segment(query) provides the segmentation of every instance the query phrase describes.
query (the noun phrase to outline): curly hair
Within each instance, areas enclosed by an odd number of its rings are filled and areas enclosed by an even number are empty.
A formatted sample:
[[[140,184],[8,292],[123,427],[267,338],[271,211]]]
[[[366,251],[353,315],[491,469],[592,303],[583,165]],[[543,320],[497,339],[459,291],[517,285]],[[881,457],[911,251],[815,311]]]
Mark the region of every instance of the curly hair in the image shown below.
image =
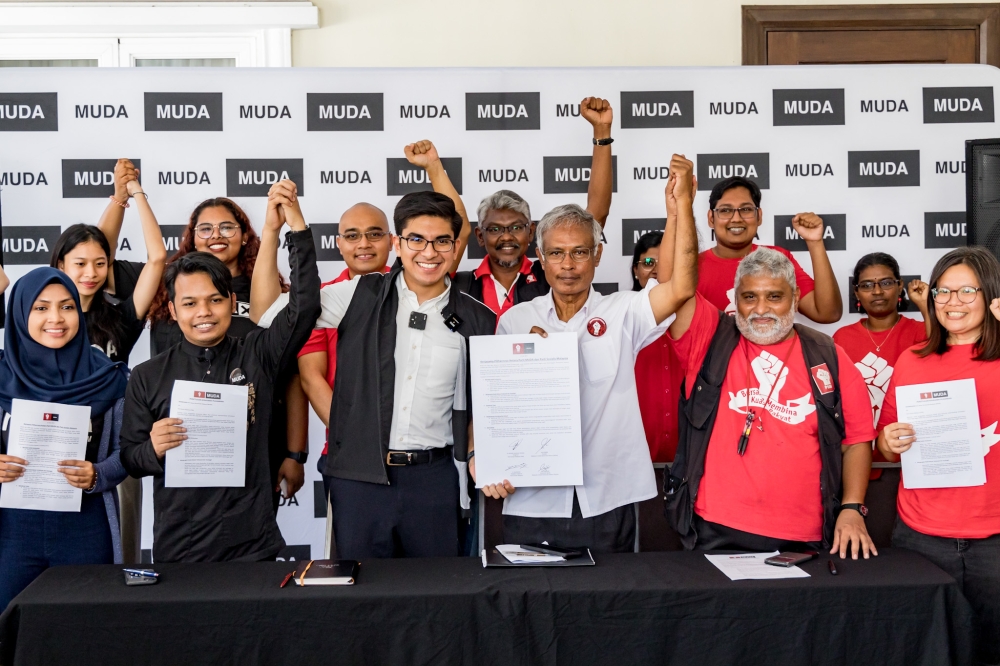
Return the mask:
[[[168,266],[182,257],[196,251],[194,228],[202,212],[208,208],[221,207],[227,209],[239,225],[246,242],[241,248],[238,257],[238,274],[251,278],[260,246],[260,239],[254,230],[246,213],[231,199],[223,197],[215,197],[201,202],[193,211],[175,254],[168,258],[166,264]],[[162,282],[150,306],[148,318],[151,324],[171,319],[168,307],[169,296]],[[288,286],[283,277],[279,275],[282,292],[287,292]]]

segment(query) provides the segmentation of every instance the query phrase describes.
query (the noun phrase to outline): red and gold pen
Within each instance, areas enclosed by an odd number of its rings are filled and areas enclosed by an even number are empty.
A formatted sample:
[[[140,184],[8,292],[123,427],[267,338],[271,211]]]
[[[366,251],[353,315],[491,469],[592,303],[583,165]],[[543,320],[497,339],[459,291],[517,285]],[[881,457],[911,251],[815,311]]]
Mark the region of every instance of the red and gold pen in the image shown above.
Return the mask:
[[[296,572],[292,571],[285,576],[279,587],[284,588],[294,575],[295,573]]]

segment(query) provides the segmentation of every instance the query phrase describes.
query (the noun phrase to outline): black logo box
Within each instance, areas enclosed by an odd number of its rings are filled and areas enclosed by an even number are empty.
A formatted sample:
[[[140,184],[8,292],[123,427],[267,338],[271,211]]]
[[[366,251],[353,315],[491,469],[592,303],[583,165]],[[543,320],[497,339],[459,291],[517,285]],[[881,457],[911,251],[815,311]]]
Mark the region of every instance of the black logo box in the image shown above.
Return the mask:
[[[621,125],[622,129],[643,128],[694,128],[694,110],[693,91],[664,91],[626,92],[622,91],[620,96],[621,102]]]
[[[848,187],[895,187],[920,185],[920,150],[892,150],[888,151],[848,151]]]
[[[845,125],[844,89],[774,89],[772,92],[773,126],[798,126]]]
[[[304,167],[302,159],[226,159],[227,197],[266,197],[271,186],[280,180],[287,178],[296,183],[298,196],[304,196]]]
[[[169,256],[178,251],[184,234],[186,232],[188,225],[160,225],[160,228],[164,243]]]
[[[540,92],[496,92],[494,93],[466,93],[466,131],[503,130],[540,130]]]
[[[408,162],[406,158],[387,158],[387,196],[401,196],[412,192],[433,191],[429,178],[424,169]],[[442,157],[441,161],[443,166],[458,194],[463,194],[462,158],[447,158]]]
[[[790,215],[774,215],[774,245],[790,251],[808,251],[806,240],[801,239],[795,231],[791,223],[794,216]],[[846,214],[819,214],[824,222],[824,246],[827,251],[846,251]]]
[[[146,92],[144,96],[144,131],[223,131],[223,93],[154,93]]]
[[[310,224],[310,229],[312,233],[316,249],[317,257],[317,261],[343,261],[343,256],[339,249],[339,223],[322,223],[320,224]]]
[[[633,218],[633,219],[622,219],[622,256],[632,256],[634,252],[636,243],[640,237],[647,233],[656,231],[663,232],[665,227],[666,222],[666,218]]]
[[[943,88],[923,88],[923,119],[924,124],[994,122],[994,100],[992,87],[945,87]]]
[[[62,164],[62,198],[105,198],[114,194],[113,174],[117,159],[63,159]],[[134,166],[141,171],[141,159],[132,159]]]
[[[384,131],[384,99],[382,93],[307,93],[307,131]]]
[[[961,247],[967,245],[967,218],[965,210],[956,212],[924,212],[924,246],[928,249],[937,249]]]
[[[2,244],[4,265],[49,265],[52,250],[62,232],[61,226],[16,226],[4,225],[3,230],[3,239]]]
[[[920,311],[913,302],[909,299],[905,289],[911,280],[920,279],[921,275],[901,275],[903,303],[899,310],[905,312],[915,312]],[[863,314],[858,307],[858,300],[855,294],[855,285],[853,275],[849,275],[847,279],[848,312],[854,314]]]
[[[762,190],[769,189],[769,153],[728,153],[724,154],[698,154],[696,163],[699,191],[710,191],[719,181],[732,176],[743,176],[754,182]]]
[[[0,131],[58,131],[58,93],[0,93]]]
[[[548,194],[586,193],[589,185],[589,173],[592,162],[592,156],[558,156],[556,157],[543,157],[543,193]],[[613,176],[613,192],[617,192],[617,156],[612,156]]]
[[[486,248],[480,245],[475,233],[479,225],[478,221],[471,221],[470,224],[473,231],[470,237],[467,247],[467,258],[471,260],[483,260],[487,255]],[[527,259],[534,260],[537,258],[537,237],[529,245],[526,252]],[[537,220],[531,223],[537,225]]]

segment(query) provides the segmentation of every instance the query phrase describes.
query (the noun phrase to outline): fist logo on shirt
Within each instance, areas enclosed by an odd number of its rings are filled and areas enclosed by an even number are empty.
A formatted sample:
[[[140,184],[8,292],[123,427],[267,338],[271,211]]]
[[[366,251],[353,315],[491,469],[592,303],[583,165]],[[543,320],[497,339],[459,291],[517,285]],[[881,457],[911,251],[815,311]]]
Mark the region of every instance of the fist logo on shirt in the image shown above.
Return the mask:
[[[607,325],[603,319],[595,317],[588,322],[587,329],[590,334],[595,337],[600,337],[607,331]]]
[[[893,367],[884,359],[869,351],[861,361],[855,363],[863,378],[868,389],[873,410],[873,422],[877,425],[889,381],[893,373]]]
[[[788,368],[784,366],[779,358],[763,350],[751,363],[752,368],[759,385],[759,393],[765,400],[769,394],[773,403],[780,403],[780,392],[786,381],[788,374]]]

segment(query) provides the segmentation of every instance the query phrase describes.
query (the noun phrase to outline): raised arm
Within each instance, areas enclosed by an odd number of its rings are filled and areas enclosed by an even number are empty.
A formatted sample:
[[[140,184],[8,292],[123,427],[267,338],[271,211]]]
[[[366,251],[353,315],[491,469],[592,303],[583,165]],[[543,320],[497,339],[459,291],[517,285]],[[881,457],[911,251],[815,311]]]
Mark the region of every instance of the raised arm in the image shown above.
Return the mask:
[[[283,180],[270,187],[264,226],[260,236],[260,245],[251,280],[250,319],[257,324],[261,317],[278,298],[281,293],[277,255],[280,244],[280,231],[286,221],[285,209],[279,201],[288,201],[291,206],[294,201],[297,209],[297,187],[291,180]],[[305,228],[303,219],[301,228]]]
[[[458,213],[462,219],[462,226],[456,245],[456,258],[448,273],[454,273],[458,268],[464,254],[471,234],[471,225],[463,202],[445,170],[435,147],[431,141],[423,140],[404,147],[404,154],[410,163],[425,169],[434,191],[448,196],[453,202]]]
[[[672,196],[673,186],[671,179],[676,178],[671,171],[665,193],[667,214],[665,231],[659,249],[657,275],[657,281],[666,282],[672,276],[677,212],[677,199]],[[692,205],[697,193],[697,177],[692,174],[691,196]]]
[[[147,253],[147,260],[136,282],[132,297],[138,320],[144,319],[160,285],[167,255],[160,228],[146,196],[138,180],[132,179],[126,182],[128,194],[134,201],[138,211]],[[113,272],[109,270],[109,279]]]
[[[803,315],[818,323],[834,323],[840,320],[843,312],[843,307],[840,289],[833,271],[823,240],[824,226],[822,218],[811,212],[797,214],[792,220],[792,227],[806,243],[812,263],[815,283],[814,291],[801,298],[798,308]]]
[[[126,184],[130,181],[137,180],[140,172],[128,158],[119,158],[114,169],[114,201],[109,201],[97,225],[107,238],[111,252],[109,259],[109,265],[113,262],[117,251],[119,237],[124,218],[125,207],[128,203],[129,195]],[[109,270],[107,279],[109,292],[114,293],[115,287],[113,270]]]
[[[921,313],[925,329],[925,336],[929,338],[931,333],[932,324],[928,301],[929,289],[929,285],[918,278],[910,281],[906,288],[909,298],[915,305]]]
[[[610,210],[613,190],[613,159],[611,145],[593,145],[591,175],[588,187],[587,209],[604,229]],[[613,119],[613,109],[608,101],[598,97],[586,97],[580,103],[581,114],[593,127],[593,136],[595,140],[607,139],[611,137],[611,127]]]
[[[697,267],[698,246],[692,205],[691,186],[693,175],[693,163],[681,155],[676,154],[672,156],[670,170],[671,176],[668,182],[667,198],[674,197],[677,213],[677,219],[674,231],[674,244],[672,271],[669,279],[652,288],[649,293],[649,299],[657,325],[694,299],[697,285]],[[665,229],[665,236],[671,229]]]

